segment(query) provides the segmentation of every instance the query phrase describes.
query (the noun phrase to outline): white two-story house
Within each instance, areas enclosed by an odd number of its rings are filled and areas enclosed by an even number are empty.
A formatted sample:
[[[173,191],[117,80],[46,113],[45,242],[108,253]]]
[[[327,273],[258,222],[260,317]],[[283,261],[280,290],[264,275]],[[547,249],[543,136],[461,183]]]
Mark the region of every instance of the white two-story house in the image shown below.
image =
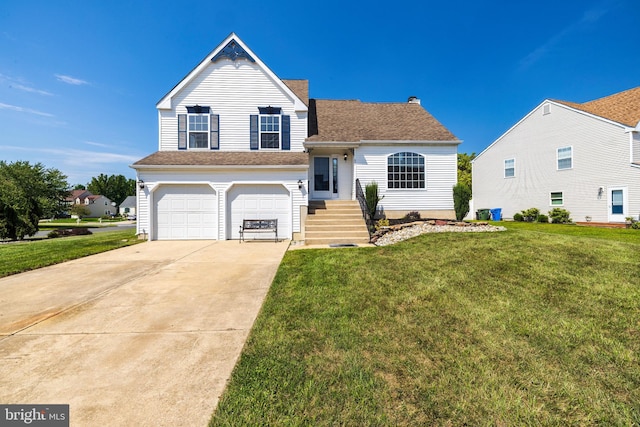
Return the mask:
[[[637,219],[640,212],[640,87],[584,103],[551,100],[545,100],[475,158],[472,164],[474,208],[502,208],[503,218],[512,218],[518,211],[534,207],[545,213],[556,207],[568,210],[574,222],[623,223],[628,216]]]
[[[158,102],[159,134],[158,151],[134,163],[138,183],[137,232],[149,239],[237,239],[243,219],[278,219],[278,236],[287,239],[302,239],[309,201],[331,199],[355,200],[357,178],[363,185],[376,180],[384,197],[379,207],[388,216],[401,215],[409,211],[420,211],[425,216],[453,218],[452,186],[456,183],[457,145],[461,142],[435,119],[412,97],[409,102],[384,104],[309,99],[307,80],[283,80],[276,76],[233,32],[167,94]]]

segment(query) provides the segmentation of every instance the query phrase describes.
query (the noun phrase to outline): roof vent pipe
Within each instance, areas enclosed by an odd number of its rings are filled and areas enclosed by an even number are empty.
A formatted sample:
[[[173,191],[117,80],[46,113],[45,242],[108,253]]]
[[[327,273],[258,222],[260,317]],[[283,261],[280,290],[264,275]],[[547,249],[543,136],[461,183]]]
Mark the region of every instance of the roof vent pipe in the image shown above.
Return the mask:
[[[419,104],[420,106],[420,99],[415,96],[410,96],[407,102],[411,104]]]

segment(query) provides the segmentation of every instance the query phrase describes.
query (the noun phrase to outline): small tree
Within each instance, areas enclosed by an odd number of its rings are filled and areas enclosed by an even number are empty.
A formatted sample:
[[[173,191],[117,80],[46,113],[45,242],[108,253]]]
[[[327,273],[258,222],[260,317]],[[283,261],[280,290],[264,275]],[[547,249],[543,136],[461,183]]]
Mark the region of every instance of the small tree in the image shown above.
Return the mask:
[[[454,207],[456,215],[456,219],[459,221],[463,220],[469,211],[469,202],[471,198],[472,193],[470,188],[466,185],[461,183],[457,183],[453,188]]]
[[[70,210],[71,214],[75,215],[80,219],[86,216],[90,215],[90,211],[88,207],[83,204],[74,204],[71,208]]]
[[[376,214],[378,203],[385,197],[380,197],[378,187],[377,181],[373,181],[367,184],[365,188],[365,199],[369,216],[373,220]]]

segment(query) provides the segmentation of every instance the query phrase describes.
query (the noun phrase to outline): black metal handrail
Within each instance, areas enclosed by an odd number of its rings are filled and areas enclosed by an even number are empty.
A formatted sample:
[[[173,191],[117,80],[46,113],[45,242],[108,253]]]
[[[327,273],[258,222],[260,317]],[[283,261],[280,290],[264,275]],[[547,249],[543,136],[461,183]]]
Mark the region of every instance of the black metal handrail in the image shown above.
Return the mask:
[[[368,212],[365,195],[361,186],[359,179],[356,179],[356,197],[359,203],[367,228],[370,238],[372,235],[372,231],[374,228],[374,223]]]

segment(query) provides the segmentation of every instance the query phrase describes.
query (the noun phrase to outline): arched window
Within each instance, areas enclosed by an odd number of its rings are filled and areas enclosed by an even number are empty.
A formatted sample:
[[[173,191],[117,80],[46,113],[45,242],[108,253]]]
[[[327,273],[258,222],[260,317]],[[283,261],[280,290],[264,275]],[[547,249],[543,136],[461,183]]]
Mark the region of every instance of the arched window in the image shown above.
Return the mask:
[[[425,166],[424,157],[418,153],[408,152],[401,152],[388,156],[388,189],[421,189],[425,188]]]

